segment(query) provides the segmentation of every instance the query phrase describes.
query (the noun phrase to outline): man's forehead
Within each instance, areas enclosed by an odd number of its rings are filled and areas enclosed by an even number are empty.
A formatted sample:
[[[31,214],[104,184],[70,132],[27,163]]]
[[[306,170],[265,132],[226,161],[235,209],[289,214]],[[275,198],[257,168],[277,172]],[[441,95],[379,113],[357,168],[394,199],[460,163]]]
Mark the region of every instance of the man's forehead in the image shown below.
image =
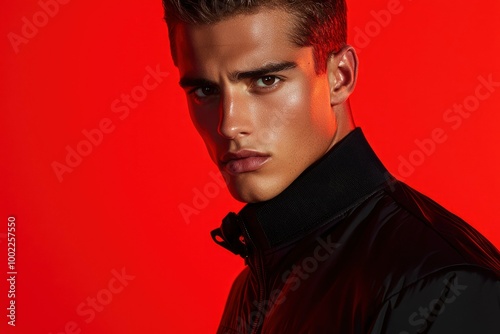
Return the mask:
[[[240,14],[217,23],[200,25],[184,24],[179,24],[176,30],[175,40],[178,63],[180,69],[193,69],[193,67],[201,67],[210,66],[214,63],[227,65],[236,70],[243,70],[260,66],[265,62],[272,62],[281,61],[300,48],[291,41],[290,34],[293,26],[287,18],[291,15],[281,10],[268,10],[250,14]]]

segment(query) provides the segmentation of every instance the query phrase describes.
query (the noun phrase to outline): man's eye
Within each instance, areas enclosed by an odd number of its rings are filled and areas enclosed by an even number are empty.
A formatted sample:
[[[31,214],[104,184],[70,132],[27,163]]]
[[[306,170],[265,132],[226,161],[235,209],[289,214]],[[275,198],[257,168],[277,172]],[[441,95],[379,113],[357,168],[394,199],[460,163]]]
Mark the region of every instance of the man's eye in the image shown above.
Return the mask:
[[[205,98],[214,95],[218,93],[218,89],[216,87],[206,86],[205,87],[201,87],[196,89],[193,91],[197,98]]]
[[[281,79],[275,76],[269,75],[270,76],[266,76],[259,78],[256,82],[256,86],[262,88],[268,88],[273,86],[280,81],[281,81]]]

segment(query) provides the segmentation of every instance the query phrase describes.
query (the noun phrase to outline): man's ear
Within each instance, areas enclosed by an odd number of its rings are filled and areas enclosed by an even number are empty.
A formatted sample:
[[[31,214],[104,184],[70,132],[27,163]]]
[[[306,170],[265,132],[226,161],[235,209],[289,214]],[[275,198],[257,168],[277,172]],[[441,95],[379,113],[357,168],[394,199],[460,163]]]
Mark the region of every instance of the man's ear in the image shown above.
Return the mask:
[[[358,61],[356,52],[352,46],[347,45],[336,53],[331,55],[327,63],[327,72],[330,90],[330,102],[332,106],[338,105],[346,101],[354,89],[357,81]]]

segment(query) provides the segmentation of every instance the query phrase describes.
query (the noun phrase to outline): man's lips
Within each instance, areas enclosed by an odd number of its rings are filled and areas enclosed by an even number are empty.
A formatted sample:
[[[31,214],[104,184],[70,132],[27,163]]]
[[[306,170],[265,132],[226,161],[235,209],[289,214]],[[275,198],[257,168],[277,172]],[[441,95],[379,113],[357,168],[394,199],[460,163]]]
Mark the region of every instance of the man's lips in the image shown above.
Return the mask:
[[[259,169],[270,159],[270,155],[255,151],[247,150],[243,150],[236,152],[229,152],[225,154],[221,160],[223,166],[226,171],[233,175],[242,173],[255,171]]]

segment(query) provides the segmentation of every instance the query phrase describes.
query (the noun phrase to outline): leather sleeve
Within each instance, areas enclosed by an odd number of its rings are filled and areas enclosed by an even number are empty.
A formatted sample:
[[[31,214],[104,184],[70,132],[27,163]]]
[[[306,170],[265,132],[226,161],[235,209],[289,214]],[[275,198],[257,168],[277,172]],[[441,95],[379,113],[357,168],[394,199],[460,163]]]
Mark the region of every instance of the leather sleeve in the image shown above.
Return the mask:
[[[389,298],[383,305],[378,313],[370,334],[411,334],[416,333],[439,334],[500,334],[500,279],[494,273],[477,269],[466,269],[464,270],[450,270],[426,276],[415,283],[411,284]]]

